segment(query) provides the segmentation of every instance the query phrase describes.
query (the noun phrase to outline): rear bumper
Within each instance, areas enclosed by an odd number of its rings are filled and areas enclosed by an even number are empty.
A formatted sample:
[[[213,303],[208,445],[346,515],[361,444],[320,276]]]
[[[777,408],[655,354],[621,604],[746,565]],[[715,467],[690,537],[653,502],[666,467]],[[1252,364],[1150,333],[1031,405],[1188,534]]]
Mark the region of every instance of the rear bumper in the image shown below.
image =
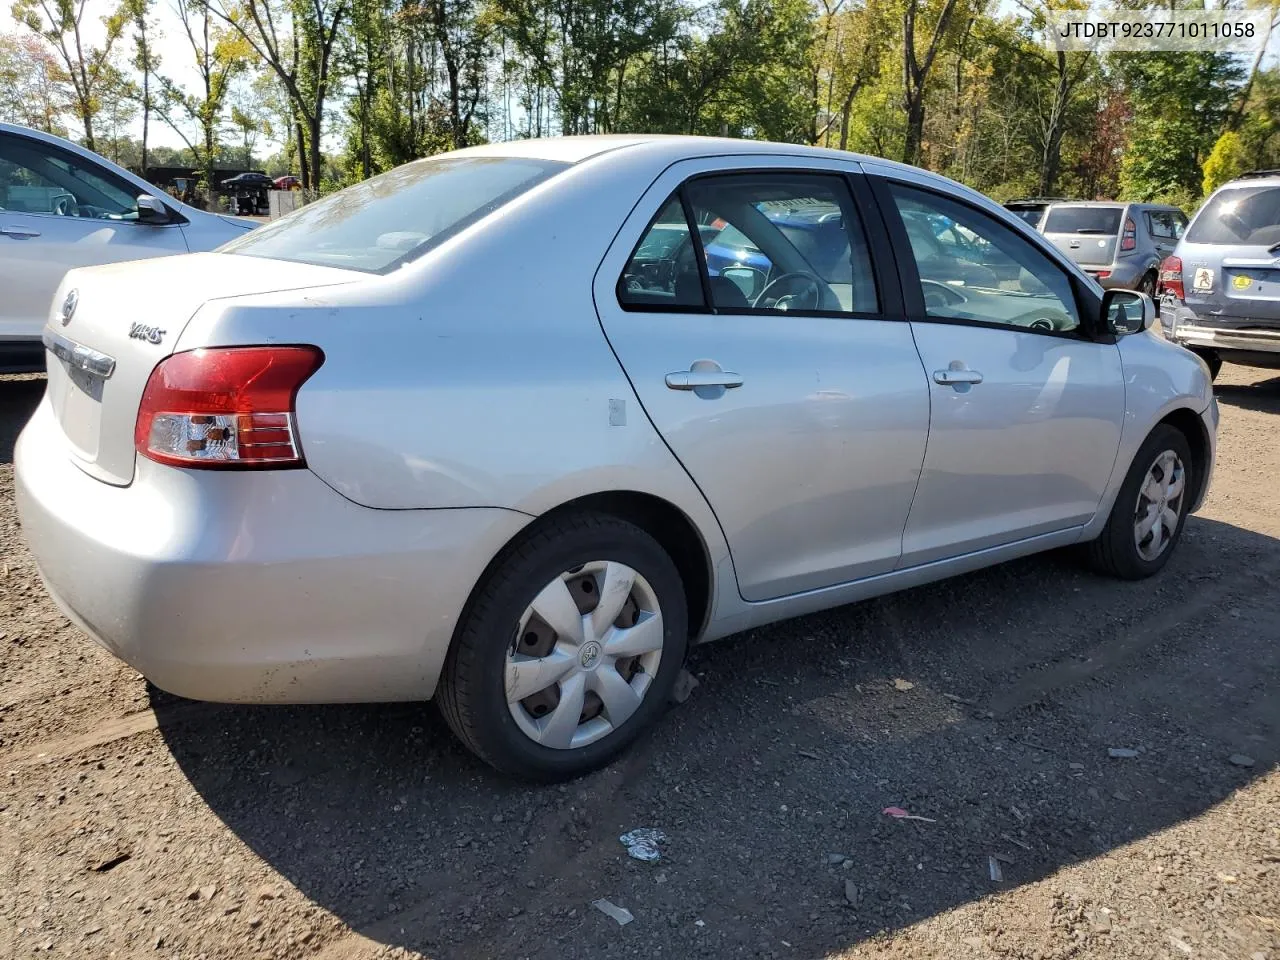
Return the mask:
[[[327,702],[425,699],[433,693],[459,613],[490,558],[531,518],[511,510],[489,509],[383,511],[354,505],[306,470],[246,472],[185,471],[140,460],[133,484],[121,488],[92,479],[72,462],[48,404],[43,403],[17,442],[15,457],[16,497],[24,534],[52,597],[63,611],[99,643],[164,690],[189,698],[233,702]]]
[[[1144,271],[1142,265],[1125,262],[1119,262],[1109,265],[1081,265],[1081,269],[1090,275],[1105,289],[1136,289],[1142,278]],[[1099,276],[1099,271],[1109,272],[1109,276],[1105,277]]]
[[[1273,327],[1239,327],[1202,318],[1184,306],[1170,306],[1166,303],[1161,310],[1161,325],[1166,338],[1187,348],[1272,354],[1280,354],[1280,323]]]

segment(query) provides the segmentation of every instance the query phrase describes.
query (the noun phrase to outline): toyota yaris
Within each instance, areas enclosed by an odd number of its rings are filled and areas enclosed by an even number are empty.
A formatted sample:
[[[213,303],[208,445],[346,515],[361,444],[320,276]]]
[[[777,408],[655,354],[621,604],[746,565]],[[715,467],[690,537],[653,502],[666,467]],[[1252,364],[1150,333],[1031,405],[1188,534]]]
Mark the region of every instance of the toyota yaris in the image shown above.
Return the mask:
[[[419,160],[310,205],[213,253],[73,271],[56,294],[43,336],[49,355],[48,392],[17,444],[17,495],[24,531],[52,597],[86,632],[161,688],[189,697],[242,703],[436,699],[461,741],[504,772],[543,779],[574,775],[609,760],[661,713],[690,644],[1038,552],[1080,543],[1100,570],[1131,579],[1162,569],[1210,481],[1218,413],[1203,361],[1151,334],[1152,302],[1138,292],[1104,291],[1032,229],[971,189],[914,168],[845,153],[767,143],[660,137],[592,137],[500,144]],[[708,270],[711,246],[747,254]],[[909,224],[946,223],[922,245]]]

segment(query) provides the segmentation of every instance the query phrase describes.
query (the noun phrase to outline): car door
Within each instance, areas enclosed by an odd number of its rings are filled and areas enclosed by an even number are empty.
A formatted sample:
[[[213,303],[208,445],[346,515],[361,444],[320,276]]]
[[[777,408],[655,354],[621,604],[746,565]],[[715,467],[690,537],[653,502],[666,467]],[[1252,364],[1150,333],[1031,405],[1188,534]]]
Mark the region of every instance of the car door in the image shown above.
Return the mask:
[[[1118,349],[1111,337],[1094,338],[1095,322],[1083,320],[1099,306],[1080,299],[1086,288],[1046,253],[1001,220],[951,194],[936,192],[923,181],[876,177],[875,190],[899,251],[905,302],[917,346],[930,380],[931,426],[920,483],[905,527],[900,567],[916,565],[1083,525],[1094,516],[1117,456],[1125,403],[1123,376]],[[903,221],[930,215],[945,216],[979,239],[964,251],[944,244],[917,252]],[[1012,261],[1019,268],[1011,277],[1006,266]]]
[[[595,279],[595,298],[603,328],[651,422],[706,496],[726,535],[743,598],[763,600],[892,571],[901,553],[901,533],[920,472],[928,426],[928,385],[901,309],[896,279],[871,249],[885,249],[883,229],[855,163],[820,164],[806,159],[759,157],[687,161],[670,167],[644,196],[616,238]]]
[[[8,340],[39,339],[55,290],[68,268],[188,251],[180,225],[139,224],[135,188],[87,159],[41,140],[0,132],[0,291],[0,337]]]

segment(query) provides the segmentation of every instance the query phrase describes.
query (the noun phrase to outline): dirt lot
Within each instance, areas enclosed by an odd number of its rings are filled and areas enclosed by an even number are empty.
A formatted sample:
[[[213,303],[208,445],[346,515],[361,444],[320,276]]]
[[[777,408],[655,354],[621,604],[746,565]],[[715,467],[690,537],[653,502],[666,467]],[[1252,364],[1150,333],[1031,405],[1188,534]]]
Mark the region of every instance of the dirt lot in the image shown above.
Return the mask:
[[[821,957],[1224,958],[1280,960],[1280,771],[1280,377],[1229,367],[1223,375],[1221,449],[1212,495],[1164,575],[1139,586],[1097,579],[1058,554],[761,630],[697,650],[691,665],[702,685],[620,764],[569,786],[533,789],[499,780],[457,748],[429,707],[240,708],[188,703],[156,691],[69,626],[42,593],[12,508],[12,440],[44,386],[38,379],[0,384],[0,957],[373,958]],[[658,864],[629,860],[616,837],[636,826],[661,827],[670,839]],[[589,906],[598,897],[629,909],[636,919],[625,927]],[[929,820],[894,820],[880,812],[893,804]]]

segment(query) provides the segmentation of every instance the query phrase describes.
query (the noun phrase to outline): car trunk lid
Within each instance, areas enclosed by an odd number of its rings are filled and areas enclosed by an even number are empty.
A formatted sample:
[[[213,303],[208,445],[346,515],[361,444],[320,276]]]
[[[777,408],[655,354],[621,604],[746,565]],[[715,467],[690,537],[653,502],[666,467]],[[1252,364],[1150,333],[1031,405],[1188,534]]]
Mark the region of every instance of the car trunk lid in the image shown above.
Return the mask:
[[[1118,238],[1124,218],[1124,207],[1120,205],[1092,205],[1088,206],[1068,205],[1055,205],[1048,210],[1041,227],[1042,233],[1062,252],[1077,264],[1103,266],[1110,264],[1114,258]]]
[[[47,397],[75,462],[89,474],[107,483],[126,486],[133,478],[135,460],[134,431],[139,403],[154,366],[171,354],[187,324],[199,308],[208,301],[274,291],[351,282],[363,276],[345,270],[223,254],[196,254],[70,271],[60,287],[44,333],[48,372]]]

